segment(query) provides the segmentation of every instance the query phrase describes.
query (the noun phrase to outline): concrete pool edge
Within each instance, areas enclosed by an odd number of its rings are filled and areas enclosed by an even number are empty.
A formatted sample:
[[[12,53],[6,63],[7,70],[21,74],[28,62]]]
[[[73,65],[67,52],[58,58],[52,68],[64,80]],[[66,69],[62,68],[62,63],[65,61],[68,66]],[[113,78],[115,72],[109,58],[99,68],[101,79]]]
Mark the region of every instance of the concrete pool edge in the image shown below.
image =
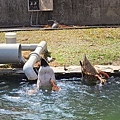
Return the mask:
[[[67,70],[64,69],[64,66],[60,66],[62,67],[51,67],[53,70],[56,76],[57,75],[61,76],[60,75],[62,76],[63,74],[63,76],[73,74],[77,76],[78,73],[78,75],[81,74],[81,66],[70,66],[66,67]],[[112,75],[119,76],[120,76],[120,66],[106,65],[95,65],[94,67],[98,70],[100,70]],[[24,74],[24,73],[22,68],[0,68],[0,76],[1,76],[5,75],[4,76],[8,75],[6,76],[13,75],[13,76],[16,75]]]

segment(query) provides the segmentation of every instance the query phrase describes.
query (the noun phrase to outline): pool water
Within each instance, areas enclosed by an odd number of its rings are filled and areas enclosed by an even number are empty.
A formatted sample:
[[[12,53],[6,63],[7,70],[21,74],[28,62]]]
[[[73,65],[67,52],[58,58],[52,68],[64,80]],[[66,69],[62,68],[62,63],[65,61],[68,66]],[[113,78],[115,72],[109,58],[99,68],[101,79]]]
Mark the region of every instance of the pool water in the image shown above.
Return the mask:
[[[57,80],[58,86],[62,87],[61,88],[61,91],[57,92],[53,92],[46,90],[41,90],[40,88],[36,94],[30,95],[27,94],[27,91],[34,88],[36,84],[29,84],[29,82],[25,79],[13,80],[14,79],[6,80],[0,79],[0,120],[120,120],[120,79],[119,77],[113,78],[115,77],[111,77],[108,83],[103,86],[99,85],[93,86],[87,86],[82,84],[80,80],[80,78],[76,78],[64,79]]]

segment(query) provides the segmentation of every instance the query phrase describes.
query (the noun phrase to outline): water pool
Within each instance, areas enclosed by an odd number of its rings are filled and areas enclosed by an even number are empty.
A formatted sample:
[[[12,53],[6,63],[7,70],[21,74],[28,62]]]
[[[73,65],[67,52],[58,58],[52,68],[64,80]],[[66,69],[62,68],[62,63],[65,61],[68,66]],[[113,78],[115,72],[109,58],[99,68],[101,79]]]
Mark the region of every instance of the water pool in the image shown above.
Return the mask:
[[[31,96],[27,95],[26,92],[27,91],[35,86],[35,84],[29,84],[29,82],[25,79],[21,79],[17,80],[13,79],[8,80],[0,79],[0,120],[119,120],[120,118],[120,79],[119,77],[113,78],[115,77],[111,77],[109,81],[106,85],[102,86],[97,85],[92,87],[81,84],[81,83],[78,78],[65,79],[57,80],[58,85],[62,88],[60,92],[53,92],[45,90],[40,90],[35,94]]]

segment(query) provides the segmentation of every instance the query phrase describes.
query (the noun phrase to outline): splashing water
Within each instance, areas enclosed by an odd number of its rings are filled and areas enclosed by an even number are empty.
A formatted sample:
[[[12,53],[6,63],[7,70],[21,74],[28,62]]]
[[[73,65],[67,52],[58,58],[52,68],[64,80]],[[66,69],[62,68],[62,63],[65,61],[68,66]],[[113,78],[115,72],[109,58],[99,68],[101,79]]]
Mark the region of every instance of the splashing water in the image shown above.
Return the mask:
[[[78,81],[79,78],[71,78],[71,80],[64,79],[58,80],[57,79],[58,86],[62,87],[60,92],[53,92],[46,90],[41,90],[40,88],[36,94],[32,95],[31,96],[27,94],[27,91],[34,88],[36,84],[29,84],[27,80],[23,79],[18,81],[14,80],[8,81],[4,80],[0,80],[0,116],[1,120],[7,119],[26,120],[58,120],[81,120],[79,119],[86,120],[116,120],[120,119],[120,93],[119,95],[120,87],[120,79],[119,77],[113,78],[115,77],[111,77],[109,81],[103,86],[98,85],[90,87],[82,84],[81,81]]]

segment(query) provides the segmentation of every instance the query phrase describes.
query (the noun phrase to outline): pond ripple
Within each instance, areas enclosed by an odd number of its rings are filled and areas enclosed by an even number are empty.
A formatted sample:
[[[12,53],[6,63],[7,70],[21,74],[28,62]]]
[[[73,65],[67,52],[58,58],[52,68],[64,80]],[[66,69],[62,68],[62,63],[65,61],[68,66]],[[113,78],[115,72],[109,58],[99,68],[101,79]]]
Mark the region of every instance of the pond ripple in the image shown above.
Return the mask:
[[[115,119],[118,120],[120,117],[120,100],[119,102],[120,96],[120,78],[116,77],[117,78],[111,77],[109,81],[103,86],[97,85],[92,87],[81,84],[81,81],[78,81],[79,78],[75,78],[67,80],[68,79],[57,80],[58,86],[62,87],[60,92],[53,92],[46,90],[41,90],[40,88],[36,94],[32,95],[31,96],[27,94],[27,91],[34,88],[36,84],[29,84],[26,79],[17,81],[12,82],[4,80],[0,80],[0,112],[1,120],[8,119],[8,115],[9,115],[9,119],[14,120],[12,119],[21,120],[70,120],[68,119],[75,120],[80,120],[78,119],[87,120],[111,120]]]

